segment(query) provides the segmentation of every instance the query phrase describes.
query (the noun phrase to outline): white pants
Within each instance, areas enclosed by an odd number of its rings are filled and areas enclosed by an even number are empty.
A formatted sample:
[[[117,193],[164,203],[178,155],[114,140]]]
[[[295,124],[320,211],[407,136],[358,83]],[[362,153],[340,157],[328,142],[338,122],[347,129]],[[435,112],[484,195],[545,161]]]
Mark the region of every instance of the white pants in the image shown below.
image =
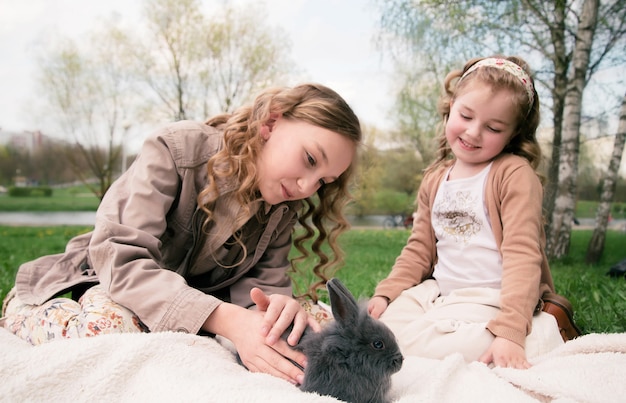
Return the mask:
[[[495,337],[486,327],[487,323],[497,315],[500,309],[500,290],[488,288],[469,288],[456,290],[446,296],[440,296],[439,288],[435,280],[427,280],[422,283],[405,291],[391,303],[380,319],[389,327],[396,336],[403,354],[439,359],[453,353],[461,353],[468,362],[477,360],[491,344]],[[531,333],[527,336],[525,350],[528,359],[550,351],[563,343],[556,320],[551,314],[541,312],[533,317]]]

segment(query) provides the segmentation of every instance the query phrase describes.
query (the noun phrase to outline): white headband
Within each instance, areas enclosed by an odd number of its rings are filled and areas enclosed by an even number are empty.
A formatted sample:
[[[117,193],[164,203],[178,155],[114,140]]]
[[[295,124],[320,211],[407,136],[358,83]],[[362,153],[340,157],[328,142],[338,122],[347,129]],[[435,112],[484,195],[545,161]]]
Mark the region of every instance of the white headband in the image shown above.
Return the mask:
[[[532,82],[529,75],[517,64],[506,59],[500,58],[486,58],[481,60],[470,67],[462,76],[460,80],[466,77],[466,76],[480,67],[492,67],[507,71],[512,74],[520,80],[524,86],[528,95],[530,104],[532,105],[534,98],[534,90]]]

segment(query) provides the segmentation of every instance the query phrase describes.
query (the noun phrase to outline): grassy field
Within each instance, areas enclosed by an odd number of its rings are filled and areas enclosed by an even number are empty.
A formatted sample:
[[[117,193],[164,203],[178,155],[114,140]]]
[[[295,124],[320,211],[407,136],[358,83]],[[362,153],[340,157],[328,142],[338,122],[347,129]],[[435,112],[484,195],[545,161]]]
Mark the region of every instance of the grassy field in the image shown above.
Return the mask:
[[[100,201],[98,198],[85,187],[73,187],[69,188],[54,188],[52,197],[10,197],[6,195],[0,195],[0,211],[5,212],[22,212],[26,211],[39,212],[78,211],[96,211]]]
[[[6,195],[0,195],[0,212],[24,211],[41,212],[74,211],[95,211],[99,204],[100,200],[84,186],[64,188],[54,188],[52,197],[10,197]],[[594,218],[596,213],[598,203],[593,201],[578,201],[575,214],[577,218]],[[626,218],[626,203],[622,202],[616,202],[612,204],[612,214],[613,218]]]
[[[623,247],[626,243],[626,233],[612,231],[608,233],[604,256],[598,265],[590,266],[583,263],[587,244],[592,231],[580,230],[572,232],[572,244],[570,256],[551,264],[557,292],[567,296],[574,305],[576,322],[585,333],[598,332],[626,332],[626,280],[609,278],[605,274],[610,266],[626,257]],[[389,269],[405,243],[408,234],[407,230],[390,230],[354,229],[345,234],[341,240],[346,256],[345,263],[337,275],[350,289],[356,296],[365,298],[371,295],[377,282],[386,276]],[[90,230],[90,227],[0,227],[0,297],[3,298],[13,284],[16,271],[20,264],[46,254],[62,252],[67,241],[73,236]],[[310,282],[310,275],[295,276],[294,281],[301,286]],[[302,267],[305,270],[312,265],[313,259],[304,263]]]

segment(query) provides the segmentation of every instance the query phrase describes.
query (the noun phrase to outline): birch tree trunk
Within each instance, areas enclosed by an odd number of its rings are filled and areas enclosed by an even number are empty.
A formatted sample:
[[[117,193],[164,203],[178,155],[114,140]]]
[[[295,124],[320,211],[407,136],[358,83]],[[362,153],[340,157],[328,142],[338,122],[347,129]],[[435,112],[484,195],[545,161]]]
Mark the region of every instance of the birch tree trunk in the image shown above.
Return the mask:
[[[604,249],[607,227],[609,219],[610,209],[613,199],[619,174],[619,170],[626,140],[626,94],[622,101],[619,120],[618,131],[615,137],[613,150],[606,176],[603,180],[601,198],[596,215],[596,219],[595,228],[586,253],[586,262],[591,264],[599,261]]]
[[[583,91],[588,81],[587,75],[599,7],[599,0],[585,0],[582,10],[578,27],[573,57],[573,77],[565,100],[564,119],[559,166],[558,184],[551,224],[551,231],[547,241],[547,255],[552,258],[559,258],[564,256],[569,252],[570,240],[576,200],[576,188],[580,139],[579,140]]]
[[[562,136],[564,106],[568,83],[567,73],[570,63],[568,53],[566,33],[567,29],[566,20],[566,11],[567,5],[563,2],[556,2],[554,6],[554,16],[553,23],[547,26],[554,50],[545,49],[544,57],[551,60],[554,67],[554,73],[551,90],[552,98],[553,133],[550,162],[547,168],[547,182],[544,187],[543,207],[546,219],[545,226],[546,234],[550,233],[552,218],[558,185],[559,165]],[[542,10],[534,1],[525,0],[526,7],[539,16]]]

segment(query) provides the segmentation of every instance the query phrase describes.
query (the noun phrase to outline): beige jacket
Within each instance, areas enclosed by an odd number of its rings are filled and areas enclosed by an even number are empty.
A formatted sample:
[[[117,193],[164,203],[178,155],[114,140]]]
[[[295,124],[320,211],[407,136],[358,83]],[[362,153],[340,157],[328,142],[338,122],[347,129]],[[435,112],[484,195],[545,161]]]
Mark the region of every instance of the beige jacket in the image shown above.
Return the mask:
[[[206,162],[222,147],[222,132],[201,123],[183,121],[161,128],[146,140],[136,160],[126,173],[113,184],[104,197],[97,212],[94,230],[71,240],[63,254],[45,256],[22,265],[17,274],[16,287],[19,298],[28,304],[40,304],[73,288],[101,282],[114,301],[132,310],[151,331],[172,330],[197,333],[207,318],[223,300],[245,307],[253,306],[248,290],[257,285],[268,293],[292,294],[291,283],[286,271],[289,267],[288,256],[292,243],[291,234],[302,202],[291,202],[270,206],[259,201],[253,208],[253,216],[238,230],[247,248],[246,258],[240,247],[230,239],[240,207],[231,195],[238,183],[219,183],[221,195],[214,209],[215,221],[208,229],[208,234],[202,234],[201,227],[205,215],[196,204],[197,194],[205,187],[207,181]]]
[[[505,154],[495,160],[488,176],[485,193],[488,214],[497,245],[502,256],[501,310],[497,317],[490,321],[486,327],[495,335],[506,338],[524,346],[526,336],[530,333],[533,314],[544,292],[555,290],[544,248],[545,240],[542,216],[542,186],[537,176],[525,159],[509,154]],[[389,276],[378,284],[374,295],[384,296],[393,301],[403,290],[413,287],[431,276],[436,262],[436,239],[431,223],[431,209],[439,185],[448,167],[444,167],[426,175],[420,187],[417,200],[418,208],[411,235],[395,263]]]

